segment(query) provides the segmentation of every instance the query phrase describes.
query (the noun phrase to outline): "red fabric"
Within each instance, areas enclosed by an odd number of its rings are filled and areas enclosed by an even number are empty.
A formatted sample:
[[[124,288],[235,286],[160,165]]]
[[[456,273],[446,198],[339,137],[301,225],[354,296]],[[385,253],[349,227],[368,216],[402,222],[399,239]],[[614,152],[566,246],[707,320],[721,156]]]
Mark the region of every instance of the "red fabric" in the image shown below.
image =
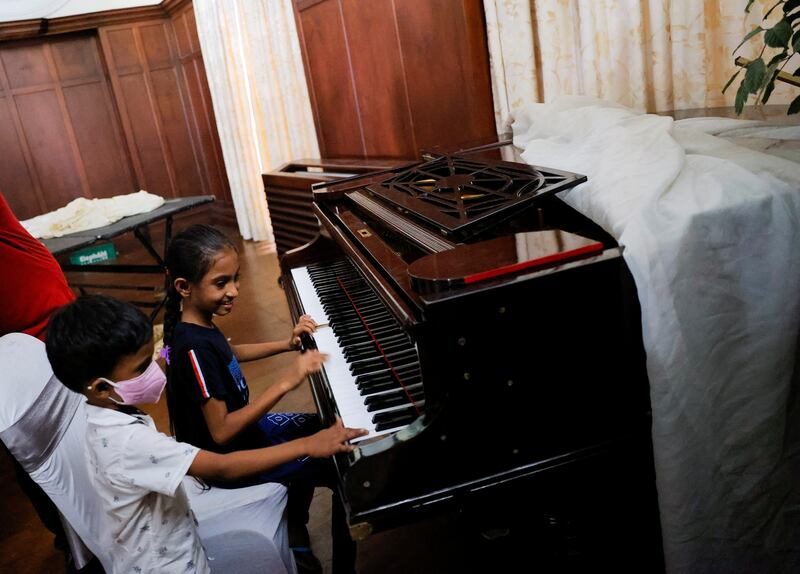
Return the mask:
[[[23,332],[43,340],[50,317],[57,308],[73,300],[75,296],[69,286],[57,261],[41,242],[31,236],[22,226],[12,212],[3,195],[0,193],[0,299],[3,303],[0,313],[0,336],[13,332]]]

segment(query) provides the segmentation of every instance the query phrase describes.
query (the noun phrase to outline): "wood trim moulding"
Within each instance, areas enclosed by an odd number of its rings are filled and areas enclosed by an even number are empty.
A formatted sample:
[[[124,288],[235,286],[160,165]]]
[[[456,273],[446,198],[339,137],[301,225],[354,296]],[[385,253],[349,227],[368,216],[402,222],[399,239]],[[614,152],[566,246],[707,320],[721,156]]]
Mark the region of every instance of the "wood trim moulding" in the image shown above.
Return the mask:
[[[160,4],[95,12],[49,19],[45,18],[32,19],[7,22],[0,22],[0,41],[28,39],[98,28],[102,26],[110,26],[157,18],[166,18],[190,4],[192,0],[163,0]]]
[[[295,0],[295,4],[298,11],[302,12],[304,10],[322,2],[326,0]]]
[[[172,15],[182,9],[186,6],[191,4],[192,0],[162,0],[161,4],[159,5],[168,15]]]
[[[48,23],[47,19],[31,19],[0,23],[0,40],[9,40],[29,38],[43,35],[47,33]]]

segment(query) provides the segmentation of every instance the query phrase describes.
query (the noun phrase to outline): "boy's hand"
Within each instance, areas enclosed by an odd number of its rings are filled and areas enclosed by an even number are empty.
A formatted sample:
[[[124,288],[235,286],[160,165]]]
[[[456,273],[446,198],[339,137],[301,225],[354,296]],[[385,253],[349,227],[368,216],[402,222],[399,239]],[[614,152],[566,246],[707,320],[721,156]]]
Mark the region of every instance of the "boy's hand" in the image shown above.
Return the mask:
[[[298,349],[301,341],[300,336],[304,333],[311,335],[317,330],[317,323],[310,317],[312,316],[306,314],[301,316],[293,329],[289,344],[290,349]]]
[[[321,353],[317,350],[309,350],[302,354],[298,354],[294,362],[293,368],[294,374],[291,378],[289,390],[296,388],[308,375],[318,372],[321,368],[323,363],[328,357],[328,355]]]
[[[365,429],[354,429],[344,427],[341,418],[337,416],[335,424],[328,428],[318,432],[312,435],[307,438],[307,454],[312,457],[317,458],[323,458],[341,452],[350,452],[357,447],[345,443],[354,438],[365,435],[369,432]]]

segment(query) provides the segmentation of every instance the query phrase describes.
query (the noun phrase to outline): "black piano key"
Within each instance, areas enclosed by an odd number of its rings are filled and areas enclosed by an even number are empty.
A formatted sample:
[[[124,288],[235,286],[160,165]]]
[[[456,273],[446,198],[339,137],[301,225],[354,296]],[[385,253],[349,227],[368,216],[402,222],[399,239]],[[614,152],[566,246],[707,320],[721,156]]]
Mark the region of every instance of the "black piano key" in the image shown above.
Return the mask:
[[[386,358],[395,369],[401,365],[417,361],[416,353],[414,349],[409,350],[399,351],[395,353],[387,353],[383,356],[373,358],[359,361],[349,364],[350,372],[354,375],[364,374],[383,369],[387,365]]]
[[[368,412],[373,412],[381,410],[410,404],[409,394],[415,403],[424,399],[424,394],[420,386],[408,389],[408,395],[404,389],[399,389],[393,392],[374,395],[366,398],[365,402]]]
[[[418,417],[416,408],[410,407],[411,408],[402,409],[376,414],[372,419],[377,431],[388,430],[400,427],[410,423]]]
[[[419,366],[417,362],[413,362],[408,364],[396,366],[393,371],[387,367],[383,369],[369,373],[356,376],[356,384],[357,388],[368,388],[369,386],[389,381],[396,382],[396,376],[399,376],[404,382],[409,378],[419,374]]]
[[[375,357],[380,356],[380,352],[375,344],[350,351],[344,355],[346,360],[350,363],[361,361]],[[385,353],[395,353],[404,350],[411,350],[415,348],[407,340],[397,340],[399,341],[382,342],[380,346],[381,350]]]
[[[373,394],[389,391],[396,389],[401,388],[396,378],[392,377],[389,379],[370,381],[357,386],[361,395],[367,397]],[[401,376],[404,385],[408,388],[421,383],[421,377],[418,373],[414,375],[405,377]]]

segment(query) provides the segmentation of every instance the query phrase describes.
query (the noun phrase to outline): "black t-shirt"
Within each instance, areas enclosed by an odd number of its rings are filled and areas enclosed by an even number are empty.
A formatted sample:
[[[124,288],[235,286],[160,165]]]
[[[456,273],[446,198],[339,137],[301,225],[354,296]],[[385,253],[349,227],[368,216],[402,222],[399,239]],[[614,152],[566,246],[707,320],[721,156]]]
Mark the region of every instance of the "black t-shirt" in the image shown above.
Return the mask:
[[[253,424],[225,445],[216,444],[210,434],[201,407],[210,398],[224,400],[229,413],[248,405],[249,391],[238,362],[227,340],[219,329],[181,322],[176,325],[170,352],[169,400],[173,402],[171,409],[176,439],[213,452],[224,453],[261,447],[265,445],[262,433]]]

